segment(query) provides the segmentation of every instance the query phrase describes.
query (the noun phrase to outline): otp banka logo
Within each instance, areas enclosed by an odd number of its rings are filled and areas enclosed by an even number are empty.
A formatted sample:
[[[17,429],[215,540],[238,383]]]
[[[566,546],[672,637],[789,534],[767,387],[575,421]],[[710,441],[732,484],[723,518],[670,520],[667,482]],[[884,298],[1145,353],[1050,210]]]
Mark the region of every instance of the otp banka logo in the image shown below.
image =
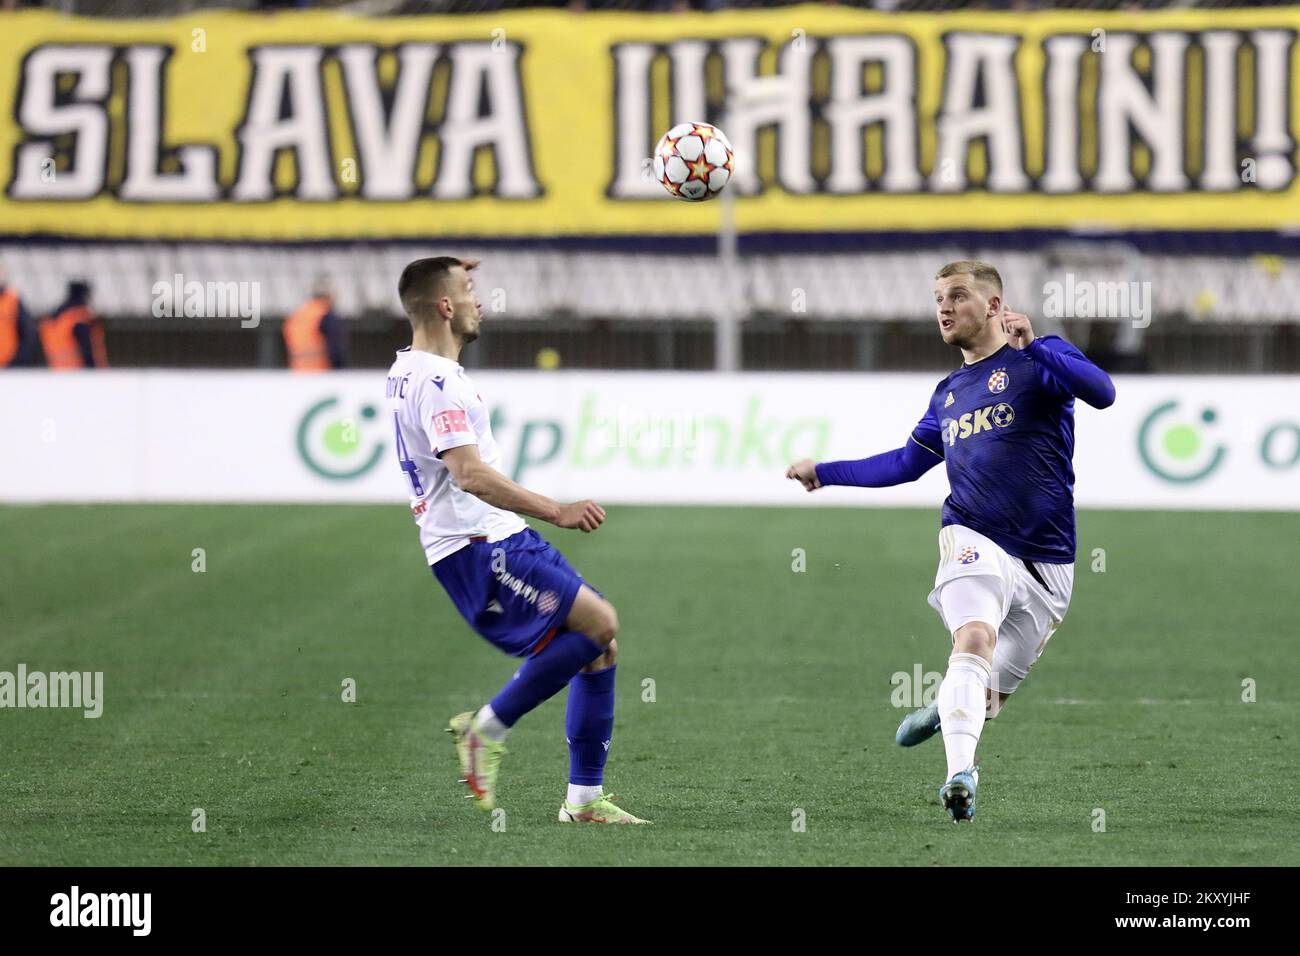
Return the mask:
[[[352,411],[341,408],[339,398],[334,396],[322,400],[310,407],[301,418],[296,437],[297,450],[307,467],[320,476],[332,480],[350,480],[368,472],[383,455],[384,443],[376,426],[377,410],[373,404],[364,404]]]
[[[1190,483],[1204,479],[1219,467],[1227,452],[1226,446],[1210,440],[1218,417],[1214,409],[1204,408],[1197,414],[1179,413],[1177,401],[1169,401],[1155,407],[1143,420],[1138,433],[1138,450],[1144,464],[1158,477],[1173,483]]]
[[[983,431],[1007,427],[1013,423],[1015,416],[1014,408],[1006,403],[998,403],[961,415],[958,419],[946,418],[941,422],[943,440],[949,447],[954,446],[958,438],[964,439]]]

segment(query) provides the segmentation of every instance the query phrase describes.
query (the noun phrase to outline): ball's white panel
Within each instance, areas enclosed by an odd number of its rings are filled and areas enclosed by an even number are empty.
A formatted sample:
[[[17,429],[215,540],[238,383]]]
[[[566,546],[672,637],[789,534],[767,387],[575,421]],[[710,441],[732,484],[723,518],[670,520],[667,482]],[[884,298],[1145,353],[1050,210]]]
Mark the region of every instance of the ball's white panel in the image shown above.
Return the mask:
[[[714,138],[709,140],[705,148],[704,156],[709,163],[715,166],[722,166],[727,162],[728,156],[728,151],[726,147],[719,139]]]
[[[704,152],[704,143],[699,136],[689,135],[681,139],[676,146],[677,153],[688,162],[695,162]]]
[[[683,183],[689,175],[689,170],[683,159],[679,156],[672,156],[664,165],[666,178],[673,183]]]
[[[706,184],[700,180],[691,180],[682,184],[681,189],[681,194],[685,197],[691,200],[698,200],[703,198],[707,195],[708,191]]]
[[[691,133],[693,129],[693,124],[689,123],[682,123],[671,128],[666,135],[668,138],[677,139]]]
[[[729,179],[730,173],[724,168],[715,168],[710,172],[708,180],[708,187],[713,192],[718,192],[725,186]]]
[[[653,174],[656,180],[663,181],[665,170],[664,158],[660,155],[656,155],[653,164]]]

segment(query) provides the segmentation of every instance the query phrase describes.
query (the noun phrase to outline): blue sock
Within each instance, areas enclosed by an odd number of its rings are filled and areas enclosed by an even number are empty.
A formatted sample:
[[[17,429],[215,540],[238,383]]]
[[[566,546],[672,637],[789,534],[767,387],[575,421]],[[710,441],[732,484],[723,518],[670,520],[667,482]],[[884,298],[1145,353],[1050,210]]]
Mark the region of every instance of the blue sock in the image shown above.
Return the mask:
[[[513,725],[523,716],[557,693],[584,667],[603,653],[604,649],[589,637],[576,631],[561,631],[543,647],[541,651],[528,658],[511,679],[489,703],[499,720],[508,727]]]
[[[616,665],[593,673],[579,673],[570,680],[566,712],[565,729],[570,755],[570,784],[582,786],[596,786],[601,784],[614,724]]]

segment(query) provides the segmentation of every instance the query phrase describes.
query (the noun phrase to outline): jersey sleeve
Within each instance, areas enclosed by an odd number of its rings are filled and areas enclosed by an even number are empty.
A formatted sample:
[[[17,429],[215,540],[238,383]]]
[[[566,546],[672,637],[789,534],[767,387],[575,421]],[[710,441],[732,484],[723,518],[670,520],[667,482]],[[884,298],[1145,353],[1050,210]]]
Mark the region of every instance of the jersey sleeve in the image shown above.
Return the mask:
[[[941,460],[914,441],[909,440],[905,445],[899,448],[861,460],[817,463],[815,469],[818,480],[823,486],[839,485],[862,487],[887,487],[914,481],[939,464]]]
[[[944,459],[941,427],[933,414],[934,400],[933,394],[925,414],[902,447],[860,460],[827,462],[818,463],[815,467],[818,480],[822,486],[838,485],[862,487],[886,487],[915,481]]]
[[[909,441],[913,442],[939,458],[944,458],[943,450],[944,446],[941,427],[934,413],[934,404],[933,397],[924,414],[912,432]]]
[[[418,402],[421,423],[429,442],[430,450],[436,455],[456,447],[477,444],[477,439],[469,419],[468,406],[458,381],[449,376],[434,376],[426,374],[421,386]]]
[[[1074,345],[1056,335],[1037,336],[1024,351],[1037,365],[1044,386],[1063,400],[1078,398],[1098,409],[1109,407],[1115,401],[1115,388],[1109,376]]]

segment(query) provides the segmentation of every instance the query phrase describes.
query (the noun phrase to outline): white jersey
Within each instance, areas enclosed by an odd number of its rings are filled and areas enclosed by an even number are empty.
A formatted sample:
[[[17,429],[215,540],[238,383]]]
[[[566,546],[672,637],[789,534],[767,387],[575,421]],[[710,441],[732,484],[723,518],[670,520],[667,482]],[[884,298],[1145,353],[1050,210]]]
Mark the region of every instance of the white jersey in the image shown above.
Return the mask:
[[[502,472],[500,450],[492,434],[489,412],[460,365],[448,358],[408,348],[399,351],[387,378],[387,393],[395,421],[397,454],[427,560],[432,564],[468,545],[471,536],[484,536],[490,541],[499,541],[527,528],[523,520],[515,513],[494,507],[461,489],[439,456],[444,451],[466,445],[477,445],[480,459],[492,468]]]

